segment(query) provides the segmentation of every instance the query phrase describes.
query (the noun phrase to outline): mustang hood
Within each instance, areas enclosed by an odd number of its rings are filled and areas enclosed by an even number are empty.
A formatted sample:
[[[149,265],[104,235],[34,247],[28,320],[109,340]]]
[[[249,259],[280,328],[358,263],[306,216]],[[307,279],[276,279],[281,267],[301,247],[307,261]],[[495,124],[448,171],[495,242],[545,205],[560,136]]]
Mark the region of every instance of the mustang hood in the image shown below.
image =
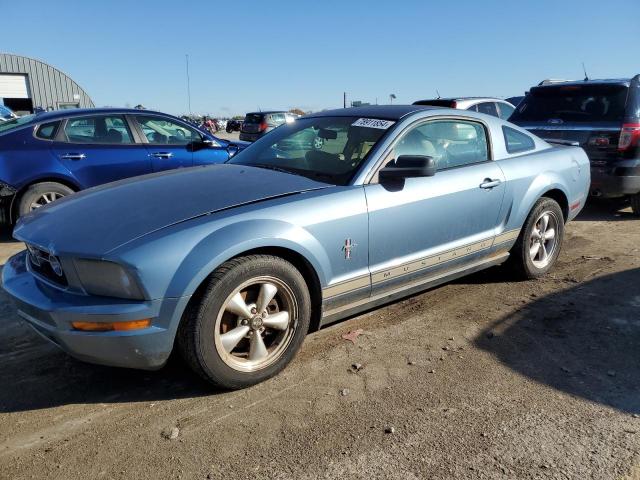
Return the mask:
[[[290,194],[327,187],[328,185],[301,176],[248,166],[223,164],[170,171],[132,178],[83,191],[41,208],[23,217],[14,230],[14,235],[17,239],[34,244],[53,252],[79,255],[100,256],[131,240],[165,227],[206,214],[246,204]]]

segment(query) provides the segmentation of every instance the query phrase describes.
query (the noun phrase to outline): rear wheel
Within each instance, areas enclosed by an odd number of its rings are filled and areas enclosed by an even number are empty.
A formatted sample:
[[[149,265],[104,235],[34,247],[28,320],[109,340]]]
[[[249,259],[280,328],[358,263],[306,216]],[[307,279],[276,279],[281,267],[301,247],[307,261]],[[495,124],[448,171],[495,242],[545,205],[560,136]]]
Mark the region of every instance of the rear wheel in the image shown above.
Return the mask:
[[[55,182],[43,182],[29,186],[20,198],[17,209],[19,216],[24,215],[45,205],[64,197],[74,193],[70,188],[62,184]]]
[[[635,216],[640,216],[640,193],[630,196],[630,200],[632,211]]]
[[[537,278],[547,273],[555,265],[561,249],[564,233],[564,218],[561,208],[555,200],[544,197],[536,202],[527,219],[517,241],[512,250],[512,263],[518,273],[525,278],[530,279]]]
[[[178,334],[178,349],[194,371],[213,384],[230,389],[244,388],[270,378],[286,367],[300,347],[308,330],[310,319],[310,297],[304,278],[294,266],[279,257],[263,255],[253,255],[228,261],[214,272],[199,302],[191,307],[186,314]]]

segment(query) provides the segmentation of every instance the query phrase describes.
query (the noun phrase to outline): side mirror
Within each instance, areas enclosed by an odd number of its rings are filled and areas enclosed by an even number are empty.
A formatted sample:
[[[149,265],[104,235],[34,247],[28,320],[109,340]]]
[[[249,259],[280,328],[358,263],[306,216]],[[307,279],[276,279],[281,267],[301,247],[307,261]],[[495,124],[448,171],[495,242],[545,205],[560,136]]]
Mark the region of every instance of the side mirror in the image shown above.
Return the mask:
[[[400,155],[395,161],[391,162],[384,168],[379,171],[379,177],[380,181],[399,180],[416,177],[428,177],[436,175],[436,162],[431,156],[411,155]]]
[[[240,150],[238,146],[234,144],[229,144],[227,148],[228,153],[230,158],[236,155],[239,151]]]
[[[203,146],[207,147],[211,147],[214,146],[214,141],[210,139],[206,138],[203,138],[202,142],[201,142]]]

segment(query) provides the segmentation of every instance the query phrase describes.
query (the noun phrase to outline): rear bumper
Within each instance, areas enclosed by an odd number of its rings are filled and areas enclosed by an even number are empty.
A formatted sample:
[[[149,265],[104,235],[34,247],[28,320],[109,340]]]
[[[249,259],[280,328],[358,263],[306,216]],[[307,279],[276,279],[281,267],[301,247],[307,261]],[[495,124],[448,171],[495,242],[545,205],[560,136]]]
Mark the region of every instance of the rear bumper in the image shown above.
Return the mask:
[[[591,167],[591,180],[590,195],[608,198],[615,198],[640,193],[640,167]]]
[[[79,360],[105,365],[141,369],[157,369],[165,364],[172,350],[175,335],[181,316],[189,297],[171,298],[139,302],[75,294],[44,284],[27,271],[24,252],[20,252],[6,263],[2,272],[2,286],[11,296],[17,308],[18,315],[41,336]],[[135,331],[83,332],[71,329],[71,321],[111,322],[126,321],[152,318],[152,327]]]

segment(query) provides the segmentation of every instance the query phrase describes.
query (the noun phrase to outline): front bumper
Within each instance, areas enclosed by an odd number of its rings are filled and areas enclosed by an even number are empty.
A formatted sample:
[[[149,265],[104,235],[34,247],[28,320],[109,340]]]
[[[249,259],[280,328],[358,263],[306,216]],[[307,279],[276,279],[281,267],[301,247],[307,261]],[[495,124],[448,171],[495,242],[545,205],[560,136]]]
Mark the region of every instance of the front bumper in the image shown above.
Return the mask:
[[[26,251],[12,257],[3,267],[2,276],[3,287],[13,298],[19,316],[40,335],[79,360],[105,365],[141,369],[157,369],[165,364],[172,350],[177,327],[189,297],[169,298],[146,301],[133,301],[71,293],[49,285],[35,277],[26,268]],[[138,320],[152,318],[152,327],[132,331],[82,332],[71,329],[71,321],[111,322]]]

